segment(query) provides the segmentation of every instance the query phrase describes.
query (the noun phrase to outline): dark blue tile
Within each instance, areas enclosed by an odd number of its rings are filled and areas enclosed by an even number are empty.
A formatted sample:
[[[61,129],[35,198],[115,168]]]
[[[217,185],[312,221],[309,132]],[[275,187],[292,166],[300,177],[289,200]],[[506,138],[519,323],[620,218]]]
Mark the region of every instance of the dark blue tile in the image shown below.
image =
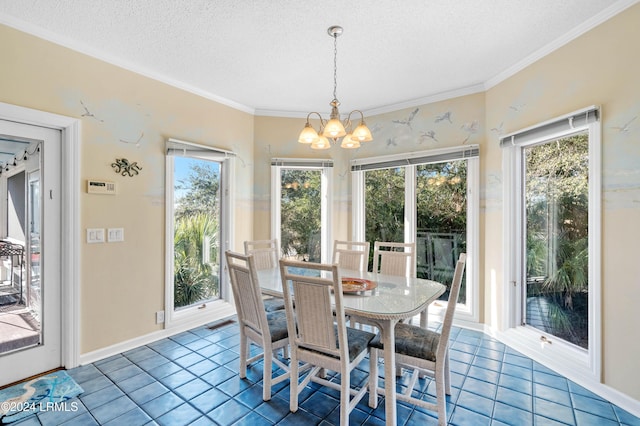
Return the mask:
[[[124,395],[122,391],[114,385],[111,385],[107,387],[99,390],[88,395],[80,395],[81,402],[88,408],[86,409],[92,410],[100,406],[116,399]]]
[[[175,363],[183,367],[184,368],[186,368],[195,364],[205,359],[204,357],[196,353],[192,352],[182,357],[175,359]]]
[[[533,383],[534,396],[540,398],[541,398],[557,403],[572,407],[571,399],[569,392],[537,383]]]
[[[238,354],[230,350],[226,350],[222,352],[220,352],[210,357],[210,359],[218,364],[223,365],[224,365],[235,360],[239,357]]]
[[[196,378],[196,379],[176,388],[175,392],[179,395],[185,400],[189,400],[209,390],[212,386],[208,383],[200,379]]]
[[[145,425],[152,420],[141,408],[135,406],[135,408],[125,413],[105,424],[105,426],[119,426],[123,425],[132,426]]]
[[[86,365],[67,370],[67,372],[77,383],[82,385],[85,382],[92,379],[103,376],[103,373],[99,370],[92,364],[88,364],[90,365]]]
[[[533,371],[533,383],[540,383],[545,385],[551,387],[565,391],[569,391],[568,383],[567,379],[554,373],[555,374],[549,374],[537,371]]]
[[[196,376],[200,376],[218,367],[216,363],[207,359],[203,359],[203,360],[195,364],[190,366],[186,369]]]
[[[236,375],[235,373],[225,367],[221,366],[201,376],[200,378],[206,381],[212,385],[215,386],[227,380]]]
[[[156,419],[156,422],[161,425],[168,426],[182,426],[191,425],[193,421],[202,416],[200,412],[188,404],[185,403],[173,409],[172,410]]]
[[[177,372],[163,378],[159,380],[166,386],[170,389],[175,389],[196,378],[195,376],[186,370],[181,370]]]
[[[154,419],[159,417],[182,404],[184,401],[174,394],[170,392],[168,392],[146,403],[141,405],[141,407],[148,415]]]
[[[262,386],[258,385],[254,385],[239,393],[233,398],[237,401],[252,409],[257,407],[262,404],[263,400],[262,396],[263,390]]]
[[[513,364],[503,363],[501,373],[509,375],[530,381],[532,380],[533,372],[531,369],[526,368],[518,366]]]
[[[96,421],[89,413],[85,412],[62,423],[56,423],[56,425],[63,426],[88,426],[99,425]],[[43,425],[47,425],[47,423],[43,423]]]
[[[241,418],[247,415],[251,410],[245,406],[234,400],[230,400],[216,408],[207,414],[210,418],[220,425],[224,426],[233,424]]]
[[[144,359],[136,362],[136,366],[137,365],[145,371],[149,371],[164,364],[171,362],[166,358],[159,354],[155,353],[155,354]]]
[[[277,425],[282,426],[296,426],[317,425],[323,420],[309,413],[304,410],[299,408],[295,413],[290,413]]]
[[[189,402],[202,413],[205,414],[211,411],[215,408],[230,400],[229,396],[217,389],[213,388],[204,393],[190,400]]]
[[[153,356],[158,354],[152,349],[146,346],[142,346],[123,353],[123,355],[133,362],[136,363]]]
[[[503,387],[511,389],[519,392],[528,394],[532,396],[533,386],[531,381],[526,380],[513,376],[512,376],[503,373],[500,377],[498,384]]]
[[[168,362],[153,368],[147,370],[150,375],[157,379],[161,379],[182,370],[180,366],[172,362]]]
[[[271,397],[273,398],[269,401],[264,402],[255,409],[255,411],[273,423],[277,423],[287,416],[289,412],[289,401],[278,397]]]
[[[511,389],[499,386],[495,398],[496,402],[500,402],[505,404],[510,405],[523,410],[529,411],[533,411],[533,399],[531,395],[526,393],[522,393]]]
[[[593,414],[585,412],[579,410],[575,410],[575,414],[577,425],[588,425],[609,426],[613,426],[620,424],[616,421]]]
[[[156,379],[146,373],[142,373],[137,375],[116,383],[117,385],[123,392],[128,393],[132,392],[138,389],[156,381]]]
[[[596,415],[608,419],[617,421],[617,419],[612,404],[606,401],[582,396],[583,395],[572,395],[573,407],[577,410]]]
[[[500,375],[498,372],[480,367],[475,366],[471,366],[466,376],[470,377],[487,382],[493,383],[497,383]]]
[[[233,426],[262,426],[273,425],[274,423],[261,416],[255,412],[251,412],[251,413],[237,421]]]
[[[81,384],[82,389],[84,390],[83,395],[87,395],[112,385],[114,383],[105,376],[101,375],[94,378],[86,381]]]
[[[411,414],[405,426],[434,426],[438,425],[437,413],[433,412],[429,412],[418,410],[414,410]],[[365,425],[384,425],[385,421],[381,419],[377,419],[373,422],[371,417],[367,419]],[[452,413],[450,411],[448,413],[449,419]]]
[[[492,416],[494,404],[494,399],[484,397],[471,392],[461,391],[457,400],[457,406],[465,408],[469,410],[490,418]]]
[[[105,374],[113,371],[119,369],[132,365],[132,361],[121,355],[116,356],[118,357],[112,357],[107,361],[99,364],[97,363],[95,364],[97,368]]]
[[[137,366],[132,364],[116,370],[105,373],[114,383],[117,382],[122,381],[139,374],[144,371]]]
[[[234,396],[246,389],[254,385],[254,383],[247,379],[241,379],[237,374],[225,381],[217,385],[216,388],[231,396]],[[272,385],[272,393],[275,393],[280,390],[285,386],[288,386],[288,381],[284,381],[275,386]]]
[[[532,412],[520,409],[500,402],[495,402],[494,408],[493,419],[497,420],[506,424],[519,425],[529,425],[533,423],[533,416]]]
[[[639,418],[624,410],[614,405],[613,407],[616,414],[621,423],[625,425],[632,426],[640,426],[640,418]]]
[[[462,407],[456,407],[453,412],[450,421],[450,425],[461,426],[466,426],[470,425],[477,426],[482,426],[486,425],[489,426],[491,423],[491,418],[483,415],[477,412],[466,409]]]
[[[158,382],[153,382],[128,394],[129,397],[139,405],[143,404],[152,400],[168,392],[169,391],[165,386]]]
[[[339,404],[339,400],[324,394],[321,392],[316,392],[312,395],[299,406],[304,409],[308,412],[318,417],[323,418],[333,411]]]
[[[571,425],[575,423],[574,411],[571,407],[543,399],[539,398],[534,398],[534,413],[538,416],[542,416],[545,418],[540,420],[541,422],[547,419],[558,422]]]
[[[479,380],[471,377],[467,377],[464,382],[462,389],[482,396],[489,397],[493,398],[495,394],[497,386],[494,384]]]
[[[99,424],[103,424],[137,407],[135,406],[137,405],[126,396],[123,396],[91,410],[92,416],[97,420]]]
[[[168,337],[172,340],[182,345],[192,342],[199,339],[199,336],[188,331],[186,331],[170,337]]]
[[[226,350],[226,349],[216,344],[212,343],[209,342],[209,345],[201,348],[196,351],[196,352],[204,357],[209,358],[217,354]]]

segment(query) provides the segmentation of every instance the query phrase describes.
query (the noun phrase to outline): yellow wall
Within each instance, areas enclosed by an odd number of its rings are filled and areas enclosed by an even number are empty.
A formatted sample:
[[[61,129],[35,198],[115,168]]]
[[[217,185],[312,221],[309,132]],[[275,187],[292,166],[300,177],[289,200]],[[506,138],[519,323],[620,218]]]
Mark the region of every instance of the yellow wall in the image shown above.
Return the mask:
[[[81,245],[81,352],[85,353],[150,333],[162,327],[155,324],[155,312],[164,309],[165,166],[164,145],[166,138],[171,137],[235,151],[244,162],[251,163],[253,152],[253,115],[238,111],[4,26],[0,26],[0,101],[81,119],[81,172],[83,189],[88,178],[115,181],[119,190],[116,197],[81,193],[81,229],[117,227],[124,228],[125,241],[121,243]],[[251,171],[237,174],[236,213],[240,220],[235,236],[240,240],[251,238],[252,176]],[[124,177],[116,174],[109,164],[122,157],[137,162],[143,168],[137,177]],[[95,117],[85,116],[84,104]],[[238,170],[247,170],[239,160]],[[139,148],[134,144],[142,135]]]
[[[635,265],[638,257],[636,248],[640,237],[640,162],[640,56],[629,52],[637,52],[640,39],[640,5],[636,5],[533,64],[506,81],[487,91],[487,129],[502,126],[505,134],[591,105],[600,105],[602,109],[602,182],[603,198],[602,221],[602,293],[603,379],[604,383],[638,400],[640,396],[638,361],[640,357],[640,333],[635,326],[637,308],[640,304],[640,282]],[[488,145],[485,176],[493,176],[492,184],[487,185],[486,191],[501,196],[501,154],[496,137],[487,132]],[[502,202],[497,198],[491,209],[487,209],[485,233],[502,237]],[[488,239],[485,243],[485,271],[502,271],[501,251]],[[630,121],[628,132],[620,130]],[[487,303],[487,311],[494,308]]]
[[[481,160],[480,281],[482,320],[492,325],[503,303],[492,303],[490,283],[502,289],[502,170],[498,136],[593,104],[603,106],[603,201],[602,292],[604,383],[640,401],[640,373],[637,362],[640,357],[640,340],[634,314],[640,304],[640,280],[633,266],[638,254],[634,249],[640,239],[640,89],[640,59],[636,53],[640,32],[640,4],[631,8],[485,92],[367,118],[367,123],[374,131],[375,141],[354,152],[335,148],[319,154],[295,142],[305,119],[254,117],[0,25],[0,76],[0,101],[70,116],[82,118],[82,177],[115,180],[120,188],[116,197],[81,194],[81,227],[125,227],[125,243],[82,246],[82,327],[81,344],[83,353],[155,331],[154,312],[163,308],[164,286],[164,158],[161,147],[168,136],[233,150],[238,153],[236,208],[238,223],[233,247],[240,250],[243,239],[270,237],[270,158],[275,157],[300,158],[331,158],[335,161],[333,221],[333,238],[350,238],[351,193],[348,160],[465,144],[479,144]],[[115,175],[109,165],[117,156],[140,162],[143,168],[141,175],[131,179]],[[98,119],[84,116],[81,100]],[[135,141],[144,132],[140,148],[119,140]],[[629,122],[629,131],[618,129]]]

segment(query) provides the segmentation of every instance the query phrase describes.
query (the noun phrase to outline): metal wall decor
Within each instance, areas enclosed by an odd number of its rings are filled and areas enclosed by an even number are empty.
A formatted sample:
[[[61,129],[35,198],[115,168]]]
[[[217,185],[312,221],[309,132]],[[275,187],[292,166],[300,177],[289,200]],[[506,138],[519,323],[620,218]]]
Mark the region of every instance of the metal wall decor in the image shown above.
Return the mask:
[[[123,176],[128,176],[132,177],[139,174],[142,169],[136,162],[130,162],[126,158],[116,159],[115,163],[111,163],[111,165],[117,174],[121,174]]]

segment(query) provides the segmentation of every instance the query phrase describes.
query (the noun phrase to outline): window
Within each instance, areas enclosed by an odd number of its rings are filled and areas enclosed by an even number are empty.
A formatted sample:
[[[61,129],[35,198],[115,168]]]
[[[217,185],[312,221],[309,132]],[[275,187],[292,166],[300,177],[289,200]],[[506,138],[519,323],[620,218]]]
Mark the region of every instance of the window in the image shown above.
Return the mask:
[[[330,246],[331,216],[329,210],[331,203],[330,189],[333,164],[331,160],[272,159],[272,213],[271,236],[279,240],[283,257],[316,262],[327,262],[330,258]]]
[[[548,359],[559,369],[570,369],[599,378],[600,327],[599,312],[600,182],[599,109],[591,107],[502,138],[501,145],[505,148],[504,163],[507,178],[505,184],[505,214],[509,225],[505,231],[507,238],[505,257],[507,264],[506,276],[513,285],[507,286],[506,326],[520,345],[532,352],[531,356]]]
[[[354,239],[370,241],[372,248],[375,241],[400,242],[417,242],[417,276],[450,285],[458,255],[464,251],[469,254],[468,270],[459,299],[458,318],[478,322],[478,289],[476,275],[479,210],[478,203],[478,147],[474,145],[399,155],[355,160],[351,161],[354,191],[353,212]],[[448,291],[441,296],[442,301],[448,300]]]
[[[169,326],[199,317],[207,316],[211,320],[211,309],[227,298],[226,283],[223,260],[232,223],[229,182],[234,154],[209,147],[170,139],[167,143],[167,182],[166,186],[167,202],[167,281],[165,320]]]

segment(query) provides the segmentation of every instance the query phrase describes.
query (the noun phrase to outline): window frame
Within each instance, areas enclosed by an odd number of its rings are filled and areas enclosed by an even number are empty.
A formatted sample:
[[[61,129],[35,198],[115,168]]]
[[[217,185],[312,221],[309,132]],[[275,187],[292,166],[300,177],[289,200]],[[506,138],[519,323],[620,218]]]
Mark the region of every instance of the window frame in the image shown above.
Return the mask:
[[[271,239],[278,239],[281,245],[281,173],[283,169],[294,170],[316,170],[321,171],[321,263],[330,263],[332,247],[330,243],[332,240],[332,222],[331,207],[333,204],[333,160],[327,159],[307,159],[285,158],[272,158],[271,163]]]
[[[235,183],[234,177],[235,171],[236,154],[230,151],[204,145],[169,138],[166,142],[165,156],[166,160],[165,165],[166,172],[165,179],[165,294],[164,329],[183,329],[199,325],[228,316],[232,307],[231,294],[224,253],[228,249],[233,238],[235,224],[234,219],[235,193],[234,189]],[[182,308],[176,311],[174,307],[174,194],[174,159],[176,155],[186,157],[219,162],[221,166],[220,183],[220,287],[220,298],[200,305]]]
[[[502,338],[514,348],[570,378],[578,380],[588,378],[601,383],[602,329],[601,306],[601,221],[602,217],[601,184],[601,127],[599,107],[592,106],[575,112],[553,119],[503,137],[500,144],[504,147],[502,162],[504,176],[503,193],[503,234],[504,282],[502,294],[503,304],[502,319],[500,324]],[[526,147],[559,139],[587,131],[589,139],[589,209],[588,213],[589,283],[588,321],[589,325],[589,349],[583,349],[557,338],[552,338],[553,344],[541,344],[541,330],[521,324],[523,312],[522,299],[525,249],[524,238],[525,227],[522,197],[524,193],[524,169],[522,150]],[[521,141],[517,142],[518,135],[522,135]],[[588,116],[593,112],[593,118]]]
[[[364,174],[367,169],[398,167],[405,167],[405,228],[404,236],[405,242],[414,242],[416,233],[417,210],[416,203],[416,169],[417,165],[467,159],[467,252],[466,274],[467,298],[466,303],[457,305],[455,315],[457,323],[477,327],[480,318],[479,261],[479,225],[480,221],[479,178],[479,145],[462,145],[451,147],[408,153],[351,160],[352,182],[352,238],[356,241],[365,241],[365,193],[364,188],[365,178]],[[439,321],[443,317],[447,302],[439,301],[430,306],[429,314]]]

